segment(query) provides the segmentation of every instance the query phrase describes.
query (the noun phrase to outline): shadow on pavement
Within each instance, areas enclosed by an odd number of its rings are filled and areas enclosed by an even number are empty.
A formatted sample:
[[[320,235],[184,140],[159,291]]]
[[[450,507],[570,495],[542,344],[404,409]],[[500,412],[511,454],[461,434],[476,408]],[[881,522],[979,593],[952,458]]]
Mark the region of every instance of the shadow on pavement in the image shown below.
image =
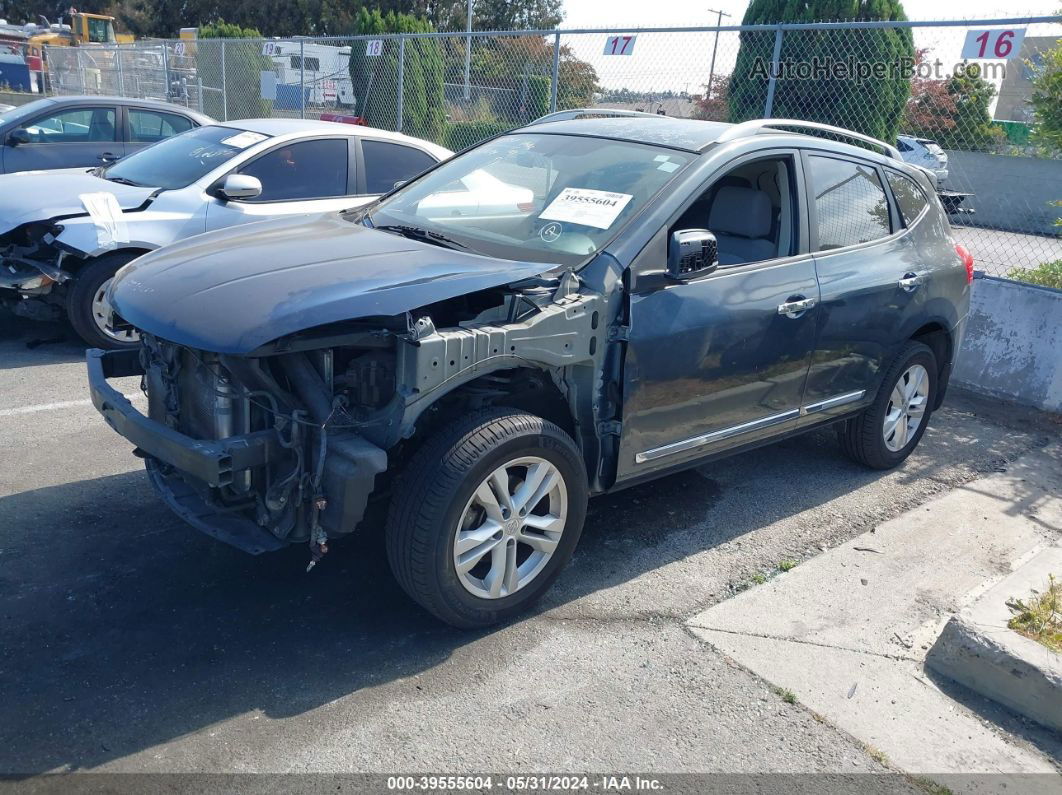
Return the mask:
[[[0,500],[0,623],[4,637],[0,646],[0,773],[14,774],[94,767],[257,709],[274,718],[299,714],[356,691],[415,674],[441,664],[456,649],[483,636],[447,628],[412,604],[392,580],[377,532],[342,541],[310,575],[304,574],[308,551],[300,546],[255,559],[184,527],[156,498],[140,471],[17,493]],[[832,432],[827,430],[594,500],[575,561],[563,574],[543,608],[555,607],[716,546],[785,517],[816,507],[884,476],[841,460]],[[722,491],[715,473],[725,474],[725,489],[776,489],[761,507],[741,513],[716,511]],[[912,463],[902,477],[932,477],[936,455]],[[947,429],[933,430],[933,444],[945,448],[970,444]]]
[[[35,321],[15,316],[5,308],[0,307],[0,369],[37,366],[83,360],[86,347],[67,324]]]

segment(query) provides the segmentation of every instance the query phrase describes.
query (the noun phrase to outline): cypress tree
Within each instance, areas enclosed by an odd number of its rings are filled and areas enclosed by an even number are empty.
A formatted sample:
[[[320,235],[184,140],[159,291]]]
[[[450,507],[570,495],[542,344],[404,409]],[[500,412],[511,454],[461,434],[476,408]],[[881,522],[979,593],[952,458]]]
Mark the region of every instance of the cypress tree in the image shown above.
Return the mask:
[[[779,62],[783,67],[777,79],[771,116],[808,120],[844,127],[890,142],[894,142],[910,91],[910,70],[915,54],[910,28],[864,29],[833,29],[784,31]],[[900,0],[752,0],[742,22],[746,25],[840,21],[907,20]],[[764,115],[775,39],[775,31],[741,31],[739,53],[728,89],[730,121],[739,122]],[[848,74],[838,75],[835,69],[845,69]]]
[[[403,118],[402,133],[441,142],[445,117],[443,90],[443,59],[439,40],[430,39],[410,39],[406,41],[403,80]],[[350,68],[358,115],[364,117],[370,126],[397,131],[399,41],[384,40],[382,54],[375,56],[366,55],[366,41],[352,41]],[[383,14],[378,10],[368,11],[364,6],[359,9],[354,22],[354,35],[431,32],[433,28],[429,22],[411,15],[393,12]]]

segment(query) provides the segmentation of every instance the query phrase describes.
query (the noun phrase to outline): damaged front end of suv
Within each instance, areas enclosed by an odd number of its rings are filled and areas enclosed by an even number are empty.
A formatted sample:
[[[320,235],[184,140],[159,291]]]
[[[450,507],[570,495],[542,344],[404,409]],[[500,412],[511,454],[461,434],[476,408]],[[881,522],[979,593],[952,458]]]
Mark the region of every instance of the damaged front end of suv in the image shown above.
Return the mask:
[[[140,349],[88,352],[89,377],[93,403],[112,427],[135,444],[157,492],[182,519],[207,534],[256,555],[294,543],[309,544],[311,567],[327,550],[329,541],[355,532],[372,498],[388,494],[394,476],[435,427],[489,406],[532,407],[582,441],[586,460],[599,458],[595,418],[610,412],[598,402],[600,368],[606,357],[605,317],[609,305],[601,287],[618,278],[607,257],[602,259],[599,290],[591,289],[568,269],[540,275],[541,264],[507,264],[503,270],[484,259],[368,229],[332,215],[299,227],[299,220],[263,229],[248,227],[226,233],[230,245],[248,255],[223,283],[192,286],[224,253],[205,254],[197,239],[143,257],[120,275],[113,289],[116,312],[142,332]],[[332,247],[360,248],[362,255],[338,260],[321,251],[323,261],[301,266],[287,301],[274,308],[264,303],[273,291],[255,286],[272,280],[297,246],[285,227],[297,228]],[[382,274],[388,283],[370,283],[350,275],[339,288],[339,273],[357,274],[360,260],[401,259]],[[146,417],[108,379],[138,375],[147,398]],[[273,265],[258,264],[267,251]],[[330,321],[304,328],[313,319]]]

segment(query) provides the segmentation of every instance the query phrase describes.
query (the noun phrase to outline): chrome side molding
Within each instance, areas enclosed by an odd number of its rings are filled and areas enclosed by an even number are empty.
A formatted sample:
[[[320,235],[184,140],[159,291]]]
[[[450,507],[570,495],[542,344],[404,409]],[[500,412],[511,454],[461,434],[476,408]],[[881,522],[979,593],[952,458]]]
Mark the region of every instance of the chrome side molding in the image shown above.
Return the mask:
[[[864,398],[865,390],[859,390],[836,396],[810,404],[799,409],[795,409],[767,416],[759,419],[674,442],[636,454],[635,462],[640,464],[678,453],[687,451],[742,434],[776,425],[795,418],[856,402]]]
[[[857,402],[863,398],[865,394],[865,390],[858,390],[833,397],[804,406],[800,412],[802,416],[818,412],[850,403]]]
[[[772,415],[720,430],[703,434],[683,440],[671,443],[636,454],[635,459],[636,463],[643,463],[681,452],[697,448],[705,445],[741,434],[775,425],[797,417],[800,413],[798,409],[793,409],[788,411]]]

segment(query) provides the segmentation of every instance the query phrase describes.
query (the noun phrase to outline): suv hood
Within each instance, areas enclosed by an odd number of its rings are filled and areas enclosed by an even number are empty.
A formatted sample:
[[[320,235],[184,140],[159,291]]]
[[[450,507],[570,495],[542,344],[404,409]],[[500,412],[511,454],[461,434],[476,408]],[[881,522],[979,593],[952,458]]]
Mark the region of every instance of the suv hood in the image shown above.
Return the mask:
[[[108,192],[115,196],[120,207],[126,211],[139,207],[158,189],[150,187],[139,187],[120,184],[94,176],[85,169],[78,170],[22,172],[0,176],[0,235],[24,224],[36,221],[46,221],[57,217],[87,215],[87,211],[79,198],[82,194]]]
[[[438,301],[532,277],[551,269],[550,265],[499,260],[449,249],[374,230],[344,219],[338,212],[248,224],[197,236],[140,257],[117,273],[109,294],[114,310],[126,321],[148,333],[185,346],[218,353],[247,354],[265,344],[293,333],[338,321],[375,316],[392,316]]]

